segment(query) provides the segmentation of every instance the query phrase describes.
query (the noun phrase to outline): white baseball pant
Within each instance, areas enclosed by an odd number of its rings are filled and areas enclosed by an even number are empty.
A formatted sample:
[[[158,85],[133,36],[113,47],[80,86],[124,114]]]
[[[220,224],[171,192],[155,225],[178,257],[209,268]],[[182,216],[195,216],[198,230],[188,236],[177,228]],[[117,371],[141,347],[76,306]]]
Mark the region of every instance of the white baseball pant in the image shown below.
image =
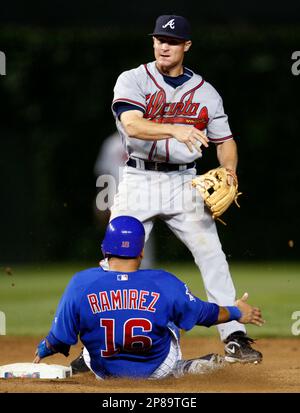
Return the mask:
[[[163,220],[173,232],[187,247],[191,252],[202,276],[208,300],[222,306],[233,306],[236,298],[236,294],[226,258],[221,245],[214,220],[204,206],[202,198],[195,188],[191,188],[191,180],[196,176],[196,169],[190,169],[183,171],[167,172],[169,173],[144,170],[126,166],[124,169],[123,178],[119,185],[111,211],[111,219],[120,215],[128,215],[136,217],[144,224],[147,240],[153,226],[153,221],[157,217]],[[231,332],[240,331],[246,332],[244,325],[235,321],[217,325],[222,340],[226,339]]]

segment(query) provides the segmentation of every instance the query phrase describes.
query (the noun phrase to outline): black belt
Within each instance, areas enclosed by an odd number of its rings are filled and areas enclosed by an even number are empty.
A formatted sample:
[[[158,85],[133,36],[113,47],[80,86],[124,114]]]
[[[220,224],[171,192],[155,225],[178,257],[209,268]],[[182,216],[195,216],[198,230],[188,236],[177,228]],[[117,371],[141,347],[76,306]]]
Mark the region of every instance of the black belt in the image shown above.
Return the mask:
[[[192,168],[196,167],[195,161],[187,164],[174,164],[163,162],[158,162],[148,161],[140,159],[134,160],[136,159],[129,158],[129,160],[125,163],[129,166],[140,169],[164,172],[176,171],[180,171]]]

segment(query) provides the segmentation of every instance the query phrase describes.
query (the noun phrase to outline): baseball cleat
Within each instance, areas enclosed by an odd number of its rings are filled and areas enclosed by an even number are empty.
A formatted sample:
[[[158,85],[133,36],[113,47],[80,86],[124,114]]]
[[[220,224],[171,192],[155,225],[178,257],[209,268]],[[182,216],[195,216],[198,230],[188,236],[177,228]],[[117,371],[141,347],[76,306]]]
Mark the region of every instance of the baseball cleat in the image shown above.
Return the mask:
[[[83,357],[83,352],[81,351],[80,355],[75,359],[71,362],[70,366],[72,369],[72,373],[73,375],[90,371],[90,370],[86,364]]]
[[[251,344],[255,341],[249,337],[242,331],[231,333],[224,342],[225,344],[225,361],[232,363],[238,362],[241,363],[252,363],[257,364],[261,362],[263,357],[262,353],[252,348]]]

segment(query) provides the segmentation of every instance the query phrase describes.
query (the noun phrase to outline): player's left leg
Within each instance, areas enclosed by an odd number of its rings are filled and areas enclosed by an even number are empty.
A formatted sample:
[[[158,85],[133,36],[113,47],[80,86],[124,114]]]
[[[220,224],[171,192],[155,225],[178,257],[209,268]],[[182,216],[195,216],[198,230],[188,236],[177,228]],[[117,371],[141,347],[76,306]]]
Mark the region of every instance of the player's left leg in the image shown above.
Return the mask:
[[[181,377],[186,374],[205,374],[210,373],[216,370],[218,370],[226,366],[226,362],[224,357],[219,355],[215,353],[211,353],[194,359],[182,360],[178,361],[174,369],[173,368],[173,373],[175,377]]]
[[[202,276],[206,293],[209,301],[223,306],[228,305],[234,305],[236,294],[226,258],[217,235],[214,222],[206,216],[202,217],[201,221],[190,221],[180,214],[177,214],[171,218],[164,220],[175,234],[188,248],[194,256],[195,262],[199,269]],[[224,340],[232,333],[238,330],[246,332],[245,326],[233,320],[233,322],[221,324],[217,326],[222,340]]]
[[[193,175],[188,171],[180,175],[185,175],[186,181],[182,186],[182,192],[178,191],[173,193],[172,205],[179,205],[182,200],[175,200],[180,196],[183,200],[183,208],[171,208],[166,215],[162,217],[170,228],[181,241],[186,245],[193,255],[196,263],[201,273],[207,295],[209,301],[214,302],[220,305],[234,305],[236,298],[236,293],[229,269],[229,267],[219,239],[215,223],[208,211],[204,208],[202,199],[200,195],[190,187],[189,180]],[[221,324],[217,326],[222,340],[226,343],[225,352],[226,356],[232,361],[250,362],[261,361],[262,357],[261,353],[255,350],[251,346],[251,340],[246,335],[246,330],[244,325],[233,320],[232,322]]]

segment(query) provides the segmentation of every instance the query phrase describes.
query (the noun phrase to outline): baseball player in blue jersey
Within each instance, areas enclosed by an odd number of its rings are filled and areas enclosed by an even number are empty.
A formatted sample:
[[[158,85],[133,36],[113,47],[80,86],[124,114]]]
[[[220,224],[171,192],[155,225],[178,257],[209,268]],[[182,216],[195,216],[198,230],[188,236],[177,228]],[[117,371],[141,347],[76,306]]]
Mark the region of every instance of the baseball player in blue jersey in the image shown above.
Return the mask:
[[[70,346],[76,344],[79,336],[85,347],[84,361],[100,380],[109,377],[160,378],[172,375],[178,377],[186,373],[202,373],[223,365],[223,358],[214,354],[191,360],[182,360],[179,342],[179,329],[190,330],[196,325],[209,326],[238,319],[241,323],[251,323],[259,326],[263,324],[260,310],[246,303],[246,295],[236,302],[236,306],[222,307],[214,303],[205,302],[194,296],[185,284],[172,274],[162,270],[139,270],[144,248],[145,232],[143,224],[135,218],[128,216],[120,216],[110,221],[102,245],[102,251],[109,263],[109,270],[105,270],[100,267],[88,269],[75,274],[66,289],[60,302],[49,334],[38,345],[34,362],[38,363],[43,358],[58,352],[68,355]]]

